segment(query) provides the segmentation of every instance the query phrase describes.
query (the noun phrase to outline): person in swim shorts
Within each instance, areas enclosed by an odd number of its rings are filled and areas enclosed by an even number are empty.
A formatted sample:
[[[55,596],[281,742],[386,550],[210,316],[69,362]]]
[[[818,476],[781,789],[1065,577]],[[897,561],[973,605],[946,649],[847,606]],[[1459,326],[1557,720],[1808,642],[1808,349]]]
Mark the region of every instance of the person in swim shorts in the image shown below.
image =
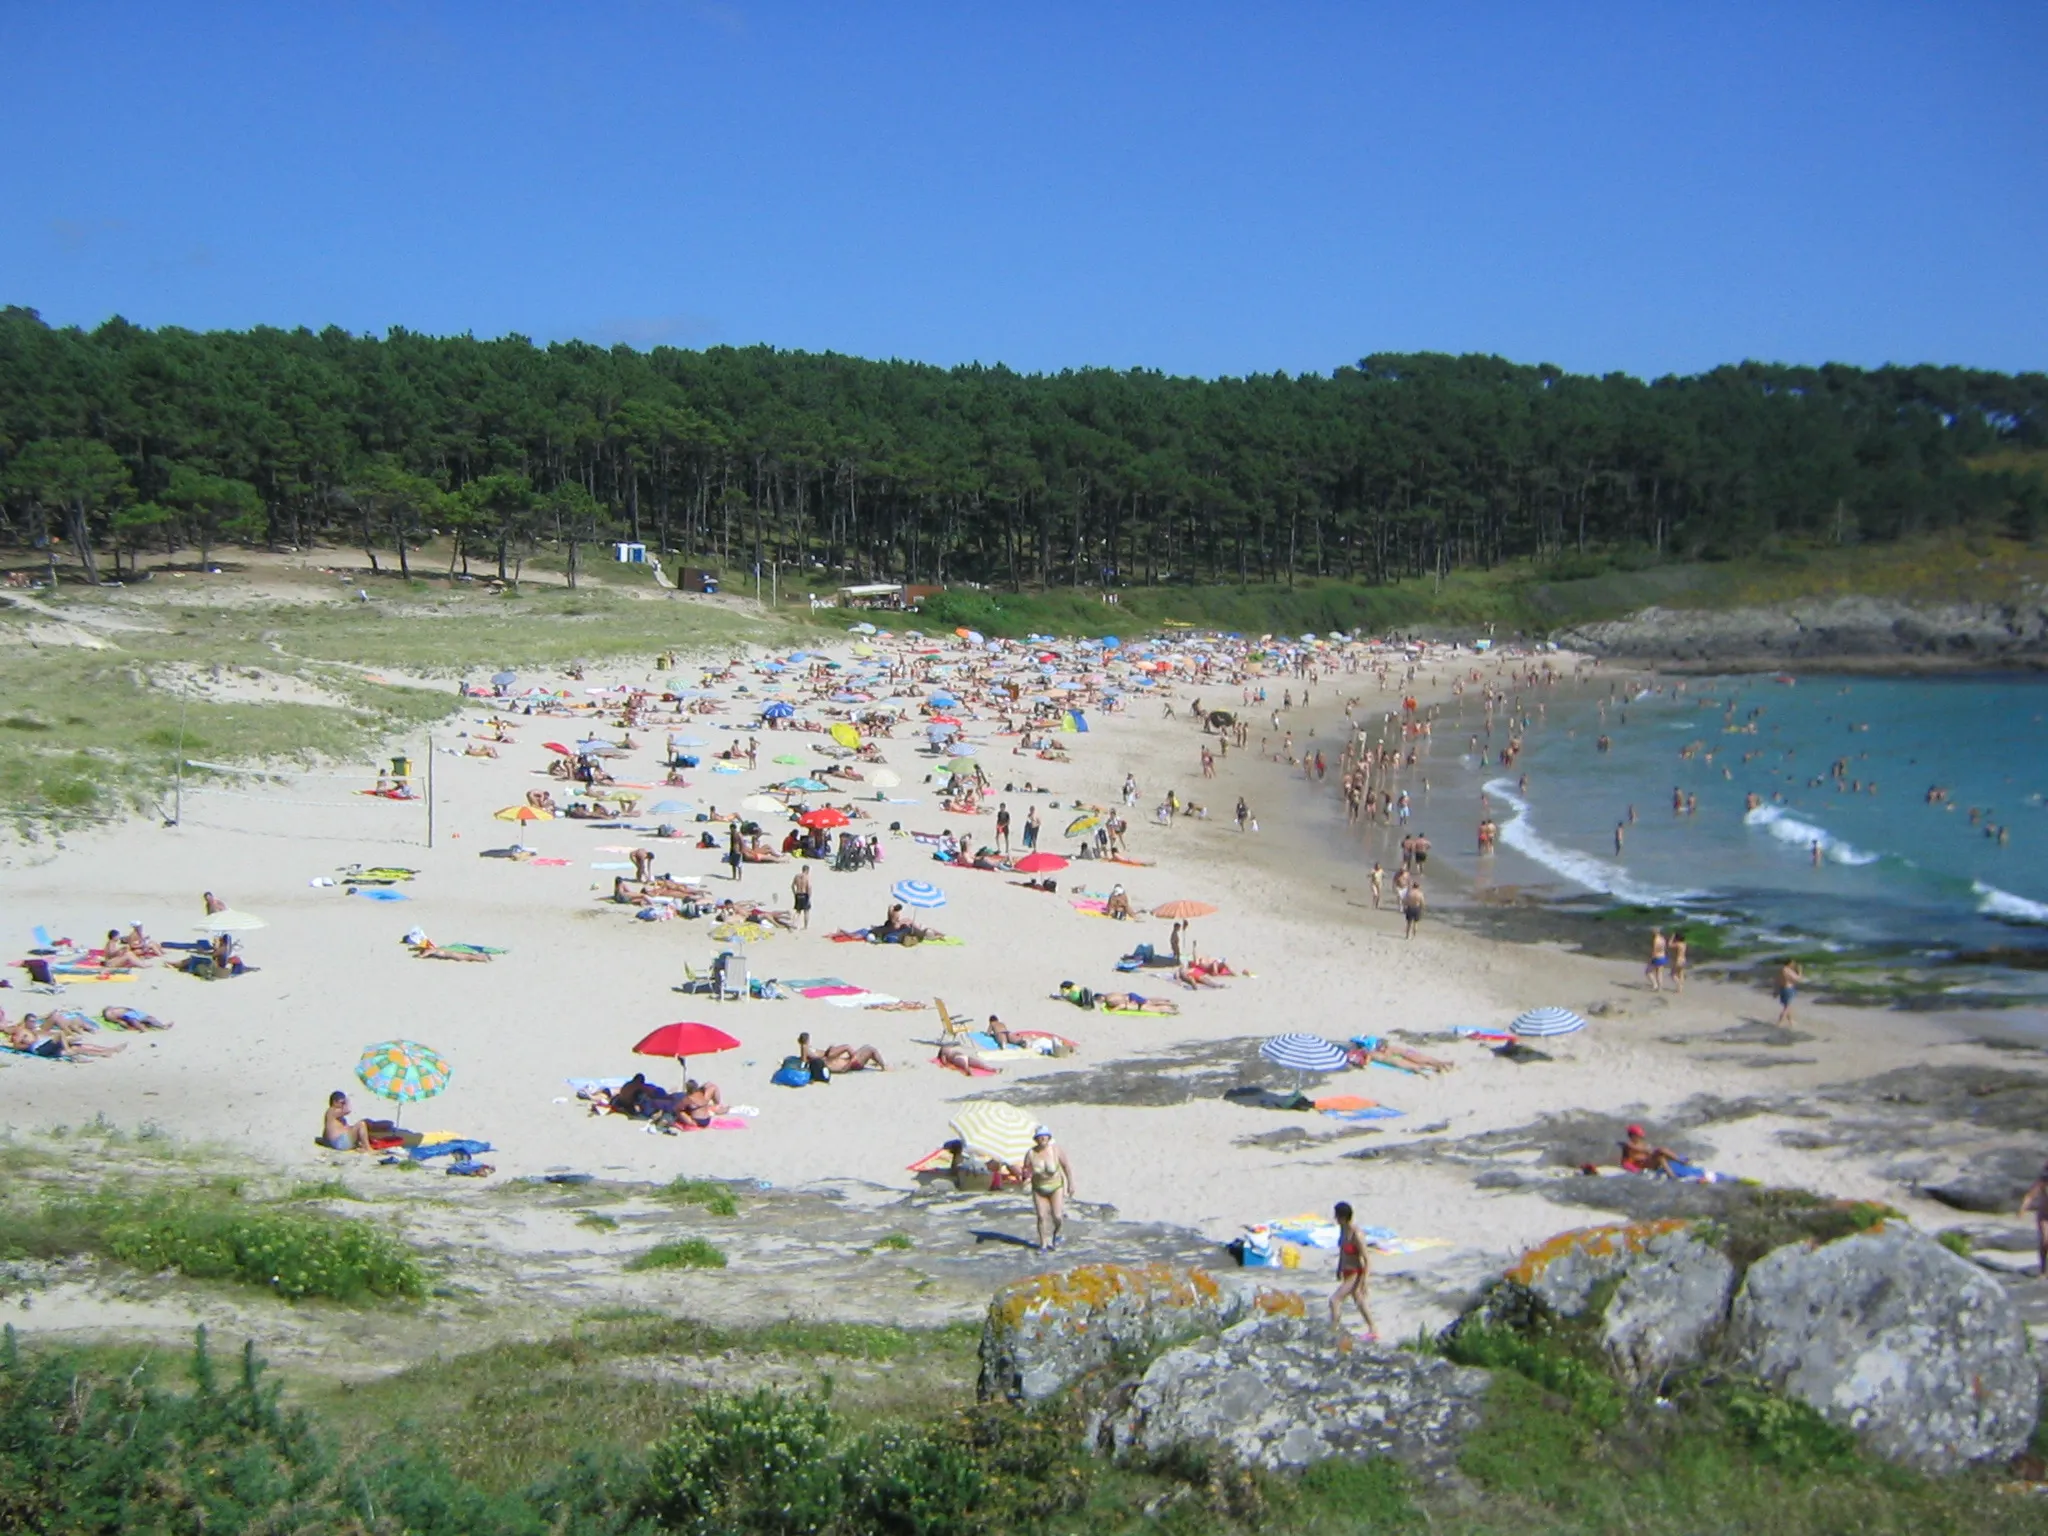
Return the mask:
[[[323,1120],[322,1141],[330,1149],[343,1151],[371,1149],[369,1127],[364,1123],[349,1123],[349,1101],[345,1092],[337,1090],[331,1093]]]
[[[1777,980],[1777,996],[1781,1010],[1776,1022],[1781,1027],[1789,1025],[1792,1020],[1798,985],[1804,981],[1803,972],[1796,960],[1788,959],[1780,968]]]

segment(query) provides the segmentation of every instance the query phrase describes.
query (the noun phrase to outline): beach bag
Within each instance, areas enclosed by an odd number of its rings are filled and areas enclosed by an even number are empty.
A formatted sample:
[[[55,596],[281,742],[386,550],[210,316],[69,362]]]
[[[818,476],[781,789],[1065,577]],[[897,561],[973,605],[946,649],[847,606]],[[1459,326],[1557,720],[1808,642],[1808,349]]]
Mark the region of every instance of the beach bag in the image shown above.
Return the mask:
[[[798,1087],[809,1086],[812,1076],[797,1057],[790,1057],[771,1075],[771,1081],[779,1086]]]
[[[791,1058],[805,1068],[811,1081],[818,1082],[829,1082],[831,1078],[830,1070],[825,1064],[822,1058],[815,1057],[804,1063],[798,1058]]]

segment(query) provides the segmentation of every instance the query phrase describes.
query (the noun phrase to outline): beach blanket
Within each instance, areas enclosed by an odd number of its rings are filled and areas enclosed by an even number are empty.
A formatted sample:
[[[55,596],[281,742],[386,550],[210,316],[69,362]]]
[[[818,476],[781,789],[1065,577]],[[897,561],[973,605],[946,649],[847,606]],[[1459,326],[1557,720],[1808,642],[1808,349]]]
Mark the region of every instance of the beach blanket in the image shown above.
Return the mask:
[[[406,893],[392,888],[380,886],[352,885],[347,894],[368,900],[382,902],[393,902],[406,901],[410,899]]]
[[[957,1067],[940,1057],[936,1056],[930,1060],[933,1065],[952,1070],[963,1070],[968,1075],[978,1077],[999,1075],[996,1068],[978,1065],[970,1065],[964,1068]]]
[[[1082,897],[1069,899],[1069,905],[1084,915],[1107,918],[1106,898]]]
[[[451,1133],[434,1132],[423,1135],[418,1142],[409,1149],[409,1156],[415,1161],[424,1161],[445,1156],[455,1157],[465,1161],[477,1154],[494,1150],[493,1145],[485,1141],[460,1137]]]
[[[536,866],[553,867],[567,867],[572,861],[565,858],[552,858],[536,857],[526,862]]]
[[[804,997],[817,999],[826,999],[865,995],[865,989],[843,982],[827,981],[819,984],[789,983]]]
[[[1401,1117],[1405,1112],[1385,1106],[1375,1106],[1368,1108],[1320,1111],[1327,1117],[1346,1122],[1360,1122],[1380,1119]]]
[[[687,1119],[677,1119],[672,1127],[677,1133],[710,1130],[730,1131],[746,1129],[749,1123],[746,1118],[733,1115],[715,1116],[707,1125],[699,1125]],[[649,1126],[649,1131],[654,1132],[661,1128]]]
[[[845,1008],[862,1008],[892,1004],[900,1000],[892,995],[869,991],[861,991],[850,993],[836,993],[819,999],[829,1005]]]

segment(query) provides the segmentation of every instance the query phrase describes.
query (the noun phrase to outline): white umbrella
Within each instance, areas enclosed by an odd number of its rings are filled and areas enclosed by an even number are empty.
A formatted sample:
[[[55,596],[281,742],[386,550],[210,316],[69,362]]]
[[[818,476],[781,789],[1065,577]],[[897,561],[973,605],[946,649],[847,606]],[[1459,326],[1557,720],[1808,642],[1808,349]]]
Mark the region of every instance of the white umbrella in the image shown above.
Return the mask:
[[[266,922],[259,917],[232,909],[225,909],[209,916],[204,922],[194,925],[195,931],[207,933],[250,931],[267,927]]]
[[[888,788],[901,786],[901,776],[891,769],[884,768],[878,770],[870,776],[870,782],[879,788]]]

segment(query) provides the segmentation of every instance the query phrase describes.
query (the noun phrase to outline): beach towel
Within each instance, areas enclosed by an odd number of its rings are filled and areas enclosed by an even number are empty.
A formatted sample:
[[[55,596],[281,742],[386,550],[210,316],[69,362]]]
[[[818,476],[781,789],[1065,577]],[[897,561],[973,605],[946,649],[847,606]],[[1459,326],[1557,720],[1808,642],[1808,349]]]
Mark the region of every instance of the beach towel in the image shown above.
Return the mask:
[[[408,1152],[413,1160],[424,1161],[444,1156],[452,1156],[466,1160],[478,1153],[495,1150],[487,1141],[462,1138],[451,1133],[426,1133]]]
[[[391,902],[406,901],[410,899],[405,893],[392,888],[355,885],[350,887],[348,894],[369,900],[381,902]]]
[[[699,1125],[685,1118],[676,1120],[673,1128],[678,1132],[690,1132],[703,1130],[717,1130],[726,1131],[747,1129],[748,1123],[746,1118],[728,1115],[714,1117],[707,1125]],[[650,1126],[650,1131],[657,1129]]]
[[[1348,1122],[1360,1122],[1380,1119],[1401,1117],[1405,1112],[1385,1106],[1375,1106],[1367,1108],[1321,1111],[1326,1117]]]
[[[787,983],[806,997],[822,999],[865,995],[865,989],[841,982],[828,982],[820,984],[809,984],[801,982]]]
[[[1100,1007],[1098,1011],[1114,1015],[1173,1016],[1176,1010],[1157,1006],[1149,1002],[1145,1006],[1121,1008]]]
[[[1314,1108],[1321,1111],[1340,1111],[1365,1109],[1379,1107],[1377,1101],[1356,1095],[1345,1094],[1320,1097],[1313,1101]]]
[[[567,867],[572,861],[565,858],[550,858],[536,857],[526,862],[536,866],[555,867]]]
[[[828,996],[820,999],[830,1005],[845,1008],[861,1008],[885,1006],[897,1003],[899,999],[891,995],[874,992],[862,992],[853,994],[840,994]]]
[[[629,1079],[622,1076],[601,1078],[574,1078],[565,1080],[579,1098],[589,1099],[596,1091],[612,1092],[624,1086]]]

